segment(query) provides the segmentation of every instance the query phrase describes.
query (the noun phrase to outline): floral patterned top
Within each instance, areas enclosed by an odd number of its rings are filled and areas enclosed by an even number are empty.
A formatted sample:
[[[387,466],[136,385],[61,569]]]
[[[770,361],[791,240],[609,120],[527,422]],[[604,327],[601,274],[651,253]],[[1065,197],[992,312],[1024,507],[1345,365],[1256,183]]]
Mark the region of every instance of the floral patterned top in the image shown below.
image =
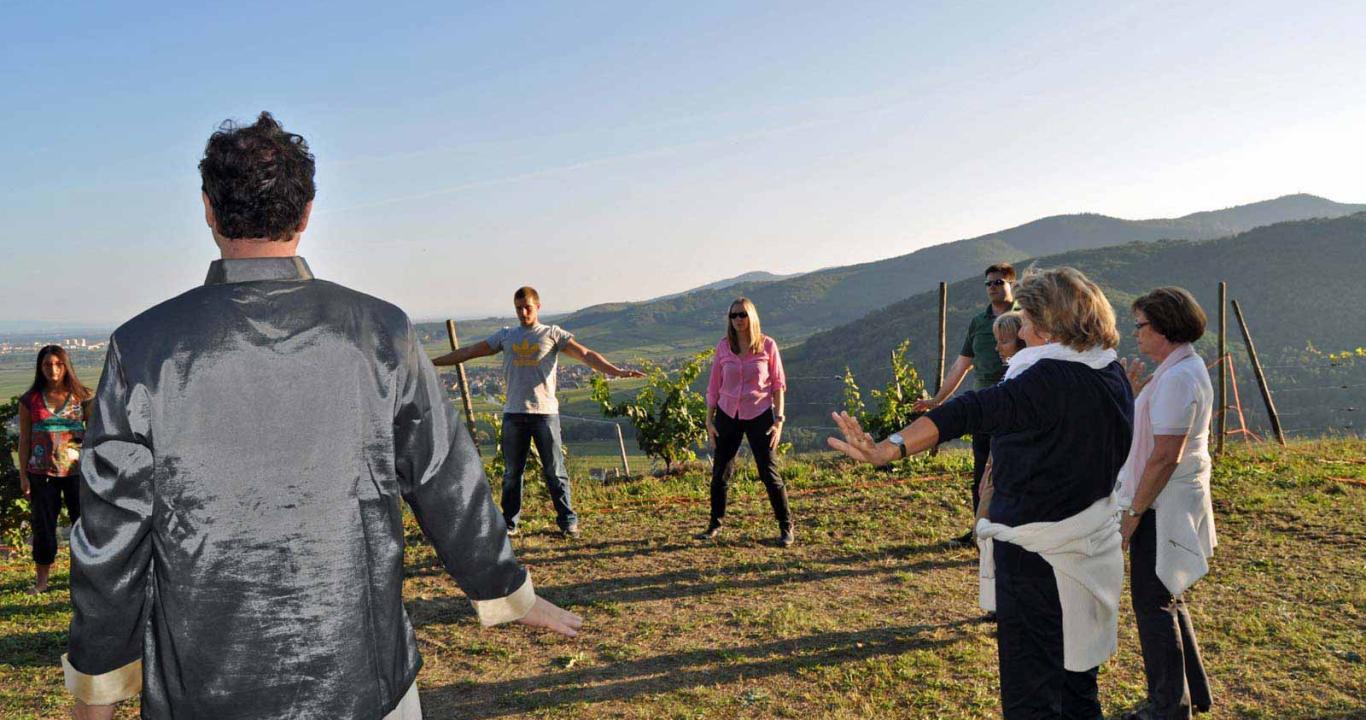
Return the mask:
[[[62,406],[54,411],[48,407],[41,391],[33,391],[22,396],[20,401],[27,409],[31,418],[30,449],[27,473],[54,477],[67,477],[77,473],[81,446],[85,430],[85,414],[81,401],[71,395]]]

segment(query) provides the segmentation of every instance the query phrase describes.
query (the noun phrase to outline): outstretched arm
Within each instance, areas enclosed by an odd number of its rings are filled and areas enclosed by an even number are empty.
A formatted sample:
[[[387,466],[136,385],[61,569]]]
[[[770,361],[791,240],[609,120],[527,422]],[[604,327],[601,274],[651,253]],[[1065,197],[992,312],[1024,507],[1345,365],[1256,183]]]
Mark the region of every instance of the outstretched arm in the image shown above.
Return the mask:
[[[433,364],[437,366],[448,366],[457,365],[475,358],[495,355],[499,351],[492,347],[485,340],[480,342],[451,352],[433,359]]]
[[[842,437],[829,437],[828,442],[830,447],[858,460],[880,466],[889,464],[900,457],[900,447],[886,440],[879,442],[863,430],[857,419],[849,416],[847,412],[831,413]],[[900,431],[907,450],[907,456],[931,449],[938,444],[940,435],[938,426],[927,416],[922,416]]]
[[[573,339],[569,339],[563,348],[563,352],[569,356],[609,376],[618,378],[629,377],[639,378],[645,376],[643,372],[636,370],[624,370],[614,365],[599,353],[587,348]]]
[[[955,393],[968,373],[973,367],[973,358],[960,355],[955,361],[949,372],[941,389],[932,399],[917,401],[912,409],[917,412],[923,412],[939,406]]]
[[[968,433],[984,432],[994,434],[1044,426],[1058,413],[1058,402],[1065,402],[1065,392],[1037,368],[1032,368],[1014,380],[984,389],[965,393],[918,419],[901,431],[908,455],[927,450],[937,444],[941,435],[949,439]],[[896,459],[900,451],[894,444],[887,442],[877,443],[846,413],[832,413],[844,439],[830,437],[829,446],[857,459],[876,464],[886,464]]]
[[[142,687],[143,631],[152,608],[147,593],[152,557],[151,520],[154,503],[153,459],[148,392],[126,380],[117,343],[111,340],[81,458],[81,517],[71,534],[71,595],[73,610],[67,653],[62,659],[66,684],[78,701],[77,717],[109,717],[112,704],[139,694]]]

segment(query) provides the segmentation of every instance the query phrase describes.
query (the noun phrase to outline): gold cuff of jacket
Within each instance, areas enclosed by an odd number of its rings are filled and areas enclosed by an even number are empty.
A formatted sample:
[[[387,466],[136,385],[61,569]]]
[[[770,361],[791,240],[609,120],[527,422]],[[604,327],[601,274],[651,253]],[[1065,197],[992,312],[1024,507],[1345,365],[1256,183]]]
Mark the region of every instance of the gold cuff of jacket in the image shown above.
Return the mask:
[[[110,705],[140,694],[142,687],[142,659],[136,660],[114,670],[97,675],[90,675],[79,671],[70,664],[67,654],[62,654],[61,661],[65,678],[65,686],[72,695],[88,705]]]
[[[536,596],[529,573],[527,578],[517,590],[505,597],[486,600],[471,600],[482,625],[489,626],[519,620],[527,615],[535,604]]]

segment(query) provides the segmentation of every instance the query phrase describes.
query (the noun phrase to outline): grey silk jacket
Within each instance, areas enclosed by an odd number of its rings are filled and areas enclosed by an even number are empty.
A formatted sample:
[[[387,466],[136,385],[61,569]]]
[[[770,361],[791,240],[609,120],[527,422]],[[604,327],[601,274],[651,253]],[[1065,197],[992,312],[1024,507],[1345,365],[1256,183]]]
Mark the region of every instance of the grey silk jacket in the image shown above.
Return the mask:
[[[68,689],[88,704],[107,704],[141,693],[143,718],[353,718],[378,720],[395,706],[416,677],[421,661],[402,600],[404,538],[400,497],[407,502],[445,566],[487,625],[521,618],[536,600],[528,575],[516,560],[471,439],[455,415],[407,316],[392,304],[313,278],[302,257],[214,261],[204,285],[150,309],[119,328],[112,336],[82,454],[82,515],[71,537],[73,618],[64,666]]]

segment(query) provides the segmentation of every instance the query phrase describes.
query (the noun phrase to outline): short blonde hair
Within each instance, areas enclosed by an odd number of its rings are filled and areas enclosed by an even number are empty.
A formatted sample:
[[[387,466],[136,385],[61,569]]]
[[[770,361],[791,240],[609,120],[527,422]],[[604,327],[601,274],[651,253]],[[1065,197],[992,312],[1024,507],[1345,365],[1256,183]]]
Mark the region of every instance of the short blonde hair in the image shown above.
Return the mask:
[[[752,301],[745,297],[739,297],[727,306],[726,329],[730,350],[738,355],[747,352],[751,354],[757,354],[763,350],[763,338],[759,315]],[[745,348],[740,348],[739,336],[729,318],[729,314],[736,305],[741,305],[746,313],[749,332],[749,346]]]
[[[1054,340],[1077,351],[1098,347],[1113,349],[1117,347],[1120,339],[1113,308],[1101,289],[1081,272],[1070,266],[1055,269],[1031,272],[1015,288],[1015,300],[1040,330]]]
[[[1016,311],[1008,311],[996,317],[993,323],[992,331],[999,341],[1001,337],[1002,333],[1008,333],[1012,336],[1018,339],[1022,325],[1022,319],[1020,313]]]

